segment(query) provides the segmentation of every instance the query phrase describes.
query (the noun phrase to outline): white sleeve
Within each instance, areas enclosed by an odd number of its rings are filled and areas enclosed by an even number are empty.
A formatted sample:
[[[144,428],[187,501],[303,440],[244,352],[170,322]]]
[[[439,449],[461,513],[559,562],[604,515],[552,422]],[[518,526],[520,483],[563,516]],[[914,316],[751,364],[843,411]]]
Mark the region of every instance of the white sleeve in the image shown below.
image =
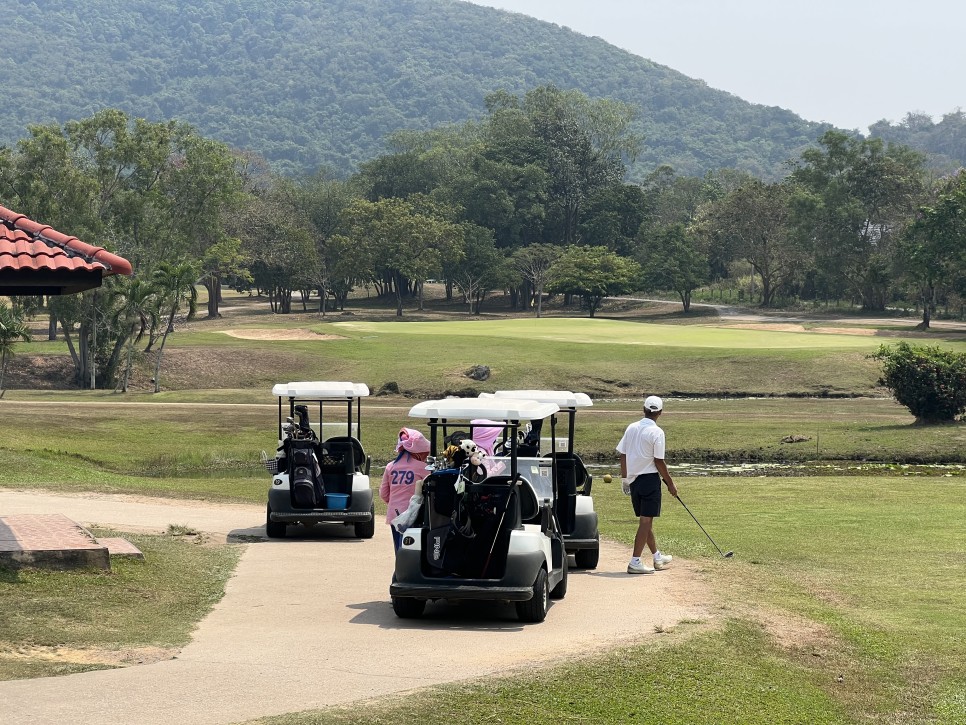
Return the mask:
[[[626,430],[625,433],[622,437],[616,448],[617,452],[621,454],[626,454],[625,446]]]
[[[659,434],[655,438],[653,448],[653,458],[663,460],[665,457],[665,435],[663,430],[659,430]]]

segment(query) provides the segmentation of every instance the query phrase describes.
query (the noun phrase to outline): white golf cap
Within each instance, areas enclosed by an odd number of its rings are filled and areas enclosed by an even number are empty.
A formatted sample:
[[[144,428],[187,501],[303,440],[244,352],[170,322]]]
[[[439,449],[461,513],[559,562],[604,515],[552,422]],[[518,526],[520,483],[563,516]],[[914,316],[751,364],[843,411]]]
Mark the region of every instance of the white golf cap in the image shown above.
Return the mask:
[[[663,410],[663,402],[660,397],[651,395],[647,397],[644,402],[644,410],[651,412],[657,412]]]

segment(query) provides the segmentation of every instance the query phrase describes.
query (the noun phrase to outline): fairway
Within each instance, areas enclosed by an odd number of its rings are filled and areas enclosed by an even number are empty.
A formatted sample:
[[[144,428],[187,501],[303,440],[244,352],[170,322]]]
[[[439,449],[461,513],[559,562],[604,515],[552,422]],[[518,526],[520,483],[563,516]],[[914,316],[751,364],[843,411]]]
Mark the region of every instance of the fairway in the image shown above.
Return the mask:
[[[362,335],[417,335],[489,337],[507,339],[555,341],[577,344],[646,345],[673,347],[737,349],[747,350],[763,349],[840,349],[875,350],[884,340],[873,336],[760,330],[691,325],[682,326],[603,319],[578,318],[534,318],[505,320],[468,320],[464,322],[412,322],[404,324],[389,322],[334,322],[331,327]]]
[[[966,617],[960,597],[966,488],[966,425],[915,427],[913,417],[876,384],[880,366],[868,354],[899,339],[966,351],[961,333],[903,336],[897,331],[755,324],[729,327],[726,321],[679,325],[609,319],[539,318],[375,321],[347,317],[241,315],[198,323],[170,337],[161,376],[164,392],[9,390],[0,405],[5,431],[0,446],[0,488],[168,497],[210,506],[239,502],[264,506],[268,481],[258,455],[276,445],[277,410],[270,386],[282,380],[340,379],[364,382],[377,394],[385,382],[398,383],[398,394],[374,396],[363,403],[363,439],[376,483],[413,402],[422,398],[513,388],[575,389],[593,394],[595,406],[578,417],[576,447],[594,475],[593,493],[602,536],[613,546],[630,547],[636,524],[616,483],[603,484],[602,473],[616,473],[615,444],[627,423],[639,416],[642,393],[664,394],[668,457],[683,498],[722,548],[736,551],[735,559],[723,561],[680,504],[667,500],[658,529],[659,541],[703,585],[715,617],[683,622],[618,652],[574,655],[566,664],[517,678],[473,681],[338,711],[279,717],[277,724],[432,721],[530,723],[537,711],[553,722],[646,722],[645,713],[662,722],[918,722],[961,723],[966,715],[966,673],[960,636]],[[21,348],[28,354],[59,354],[63,343],[34,342]],[[476,382],[465,375],[474,364],[490,367],[490,379]],[[17,647],[40,624],[24,623]],[[755,474],[742,475],[749,463],[764,464]],[[580,616],[598,617],[603,609],[590,607]],[[592,576],[623,576],[611,567]],[[628,709],[627,690],[640,693]]]

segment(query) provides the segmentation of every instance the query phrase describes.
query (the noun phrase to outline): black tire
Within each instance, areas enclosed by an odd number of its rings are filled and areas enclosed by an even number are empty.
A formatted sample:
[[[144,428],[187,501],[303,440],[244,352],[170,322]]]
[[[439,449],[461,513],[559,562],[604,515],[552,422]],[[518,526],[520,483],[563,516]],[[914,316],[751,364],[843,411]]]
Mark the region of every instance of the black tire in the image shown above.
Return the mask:
[[[266,520],[266,534],[268,538],[276,539],[285,538],[287,524],[284,522],[276,522],[271,520],[271,510],[270,505],[267,507]]]
[[[533,585],[533,595],[529,601],[516,601],[516,609],[518,617],[522,622],[537,623],[545,620],[549,604],[548,579],[546,569],[540,568]]]
[[[367,522],[358,522],[354,524],[354,533],[357,538],[368,539],[374,538],[375,528],[374,503],[370,508],[371,519]]]
[[[404,597],[391,597],[392,606],[395,613],[399,618],[418,618],[423,614],[427,600]]]
[[[599,536],[597,542],[597,546],[591,549],[578,549],[574,555],[576,567],[583,569],[596,569],[598,565],[600,552],[599,547]]]
[[[569,556],[564,552],[562,564],[562,577],[560,581],[549,593],[549,598],[555,600],[563,599],[567,593],[568,585]]]

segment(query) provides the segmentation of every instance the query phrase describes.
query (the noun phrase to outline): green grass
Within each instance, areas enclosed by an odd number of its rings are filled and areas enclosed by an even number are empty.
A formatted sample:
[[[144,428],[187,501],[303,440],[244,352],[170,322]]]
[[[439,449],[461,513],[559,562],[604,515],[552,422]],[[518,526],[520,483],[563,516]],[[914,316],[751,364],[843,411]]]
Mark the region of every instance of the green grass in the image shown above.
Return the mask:
[[[681,557],[698,560],[723,617],[718,625],[687,624],[652,644],[510,678],[449,686],[368,705],[268,720],[273,723],[437,722],[872,722],[959,723],[966,719],[966,610],[961,593],[966,546],[964,476],[939,477],[897,467],[890,475],[779,477],[677,477],[682,497],[723,548],[736,550],[736,559],[723,562],[680,504],[668,499],[657,530],[662,547]],[[594,320],[472,320],[450,323],[317,322],[288,322],[346,339],[314,342],[252,342],[205,330],[172,336],[169,378],[181,389],[159,395],[9,391],[1,403],[4,422],[0,453],[0,486],[109,491],[264,503],[267,478],[258,462],[259,450],[273,450],[277,411],[269,391],[274,382],[297,379],[347,379],[367,382],[374,390],[390,379],[419,398],[451,389],[566,388],[597,394],[595,408],[578,415],[578,449],[588,462],[596,462],[594,495],[604,535],[629,546],[636,526],[617,484],[604,485],[596,473],[616,469],[614,447],[627,423],[640,415],[640,395],[681,391],[705,395],[740,392],[842,395],[874,393],[878,369],[865,355],[890,337],[790,333]],[[906,410],[883,398],[670,399],[661,422],[668,434],[668,461],[829,461],[844,468],[847,462],[966,462],[966,424],[917,428]],[[138,565],[131,561],[111,575],[2,573],[0,611],[22,611],[21,601],[41,593],[32,615],[10,637],[10,646],[65,641],[73,646],[114,647],[183,641],[186,630],[163,636],[143,631],[125,646],[81,617],[76,639],[40,632],[39,611],[69,621],[76,586],[82,606],[94,592],[111,592],[119,613],[114,628],[138,630],[129,612],[182,575],[170,569],[137,581]],[[364,439],[378,475],[413,399],[373,398],[364,402]],[[217,572],[188,609],[197,617],[221,594],[224,578]],[[798,644],[785,646],[764,622],[808,624]],[[29,677],[100,665],[68,664],[61,671],[21,662],[12,677]],[[474,364],[490,364],[494,377],[481,385],[462,375]],[[162,537],[151,563],[182,542]],[[207,550],[190,546],[173,551],[202,559]],[[966,349],[962,340],[936,338],[955,350]],[[782,444],[786,435],[808,436],[809,442]],[[124,575],[132,584],[127,595],[114,585]],[[179,372],[179,352],[192,363]],[[267,315],[261,328],[278,324]]]
[[[260,451],[274,451],[277,409],[268,391],[237,396],[243,400],[260,399],[262,404],[144,403],[142,397],[120,402],[96,392],[59,402],[60,393],[35,394],[0,402],[5,424],[0,449],[0,487],[42,486],[62,490],[88,490],[263,503],[268,478],[259,460]],[[668,460],[673,466],[688,462],[797,462],[818,460],[859,468],[867,461],[966,462],[966,424],[914,427],[912,416],[902,407],[884,399],[767,399],[753,400],[669,400],[661,422],[668,435]],[[587,462],[617,472],[615,446],[628,422],[640,416],[639,401],[601,401],[578,415],[577,449]],[[363,441],[373,461],[374,477],[391,457],[396,437],[413,401],[396,398],[368,398],[363,406]],[[789,434],[810,437],[810,441],[786,445],[780,441]],[[894,466],[898,474],[913,472]],[[205,397],[195,390],[194,400]]]
[[[523,388],[576,389],[604,397],[640,392],[700,394],[759,394],[866,395],[875,391],[879,365],[865,357],[882,343],[900,339],[857,335],[795,333],[688,325],[665,325],[601,319],[469,319],[457,322],[322,322],[290,320],[287,325],[345,338],[313,341],[246,340],[211,330],[212,325],[169,337],[170,353],[161,374],[166,389],[271,387],[274,382],[298,379],[347,379],[365,382],[375,391],[389,381],[415,396],[437,396],[444,392],[465,389]],[[491,377],[484,385],[468,379],[463,373],[478,363],[491,367]],[[966,350],[966,343],[952,335],[944,344],[955,350]],[[278,329],[283,325],[274,320],[249,327]],[[225,327],[242,330],[246,325],[226,323]]]
[[[740,723],[771,725],[775,723],[827,723],[847,721],[842,709],[820,685],[821,677],[804,665],[792,664],[753,626],[735,621],[720,632],[697,635],[678,645],[629,649],[536,673],[522,673],[512,677],[442,687],[371,706],[359,706],[260,719],[260,725],[373,725],[406,722],[440,722],[470,724],[497,723],[528,725],[532,723]]]
[[[699,561],[723,617],[718,627],[685,622],[655,642],[553,667],[484,681],[433,688],[364,705],[262,719],[259,723],[287,725],[411,722],[502,723],[559,722],[588,723],[859,723],[863,722],[962,723],[966,677],[966,603],[961,594],[966,545],[966,489],[961,479],[803,477],[799,478],[680,479],[681,496],[720,546],[736,551],[734,560],[722,560],[682,507],[669,499],[657,526],[658,543],[680,557]],[[627,500],[613,487],[604,487],[595,497],[603,532],[630,547],[636,525]]]
[[[101,654],[129,650],[133,662],[142,648],[174,648],[188,643],[193,627],[223,595],[224,585],[237,563],[241,547],[200,545],[177,535],[155,536],[128,534],[123,535],[144,553],[144,561],[114,557],[110,573],[99,570],[55,571],[40,569],[0,569],[0,604],[4,625],[0,632],[0,680],[64,674],[107,667],[111,658]],[[75,652],[52,659],[42,655],[58,648]],[[94,530],[96,536],[120,535],[104,530]]]

